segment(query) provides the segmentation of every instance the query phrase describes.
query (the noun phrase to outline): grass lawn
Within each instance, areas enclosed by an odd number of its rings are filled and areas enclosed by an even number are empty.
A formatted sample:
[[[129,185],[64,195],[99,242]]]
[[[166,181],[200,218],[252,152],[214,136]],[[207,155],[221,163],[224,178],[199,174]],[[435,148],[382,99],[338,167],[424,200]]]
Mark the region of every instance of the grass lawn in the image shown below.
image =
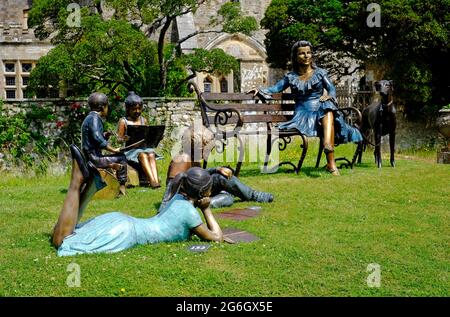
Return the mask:
[[[389,167],[386,158],[382,169],[376,169],[371,151],[365,154],[363,163],[352,170],[343,168],[340,177],[333,177],[324,171],[313,169],[316,145],[312,145],[301,175],[279,171],[274,174],[260,174],[256,165],[244,164],[241,179],[253,187],[276,194],[273,204],[258,204],[263,207],[260,216],[241,222],[219,219],[220,226],[243,229],[261,238],[257,241],[232,245],[214,243],[206,253],[191,253],[186,248],[200,241],[139,246],[116,254],[83,255],[72,257],[57,257],[56,252],[49,242],[50,233],[59,213],[68,183],[68,175],[59,177],[21,178],[5,175],[0,178],[0,296],[353,296],[450,296],[450,165],[436,165],[434,157],[398,156],[396,169]],[[82,220],[110,211],[119,210],[137,217],[153,216],[165,189],[132,188],[127,197],[114,200],[92,200]],[[381,271],[381,287],[368,287],[367,280],[370,273],[367,266],[372,263],[379,264]],[[66,282],[71,273],[67,268],[72,262],[80,265],[80,287],[67,287]],[[337,147],[337,155],[353,151],[353,144]],[[159,162],[160,173],[164,178],[169,159]],[[256,203],[237,202],[234,207],[252,206]],[[294,157],[295,151],[291,150],[285,155]]]

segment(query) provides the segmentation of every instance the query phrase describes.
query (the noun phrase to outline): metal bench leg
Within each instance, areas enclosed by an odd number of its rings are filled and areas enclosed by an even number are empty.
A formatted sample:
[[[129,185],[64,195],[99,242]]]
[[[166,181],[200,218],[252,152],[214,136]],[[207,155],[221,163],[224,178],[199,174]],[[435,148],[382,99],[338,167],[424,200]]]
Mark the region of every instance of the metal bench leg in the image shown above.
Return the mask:
[[[268,130],[266,142],[266,151],[264,163],[264,171],[267,171],[267,166],[269,161],[272,148],[272,135],[270,131],[271,130]]]
[[[298,163],[298,165],[296,171],[297,175],[299,173],[303,163],[304,159],[305,159],[308,148],[308,141],[304,135],[302,134],[300,134],[301,139],[302,137],[303,144],[299,146],[302,148],[302,151],[300,159]]]
[[[361,157],[363,148],[363,141],[357,143],[357,148],[354,154],[351,165],[351,168],[353,168],[353,166],[356,162],[359,156],[360,157]]]
[[[320,138],[319,147],[319,149],[316,162],[315,168],[318,168],[320,163],[324,147],[323,144],[323,138]]]
[[[238,141],[239,143],[238,148],[239,152],[239,156],[238,161],[236,167],[235,176],[238,177],[239,175],[242,164],[243,159],[244,157],[245,149],[244,144],[241,138],[237,135],[235,135],[235,137]]]

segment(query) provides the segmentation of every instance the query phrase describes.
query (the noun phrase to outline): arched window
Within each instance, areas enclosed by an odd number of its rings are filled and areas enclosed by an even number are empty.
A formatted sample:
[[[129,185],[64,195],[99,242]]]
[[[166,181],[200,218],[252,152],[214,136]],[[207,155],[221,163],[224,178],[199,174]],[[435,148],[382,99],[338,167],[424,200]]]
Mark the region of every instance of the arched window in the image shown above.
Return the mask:
[[[228,82],[223,76],[222,79],[220,81],[220,89],[221,93],[227,93],[228,91]]]
[[[204,88],[204,92],[207,93],[211,93],[212,91],[212,82],[211,78],[207,77],[206,77],[203,82]]]

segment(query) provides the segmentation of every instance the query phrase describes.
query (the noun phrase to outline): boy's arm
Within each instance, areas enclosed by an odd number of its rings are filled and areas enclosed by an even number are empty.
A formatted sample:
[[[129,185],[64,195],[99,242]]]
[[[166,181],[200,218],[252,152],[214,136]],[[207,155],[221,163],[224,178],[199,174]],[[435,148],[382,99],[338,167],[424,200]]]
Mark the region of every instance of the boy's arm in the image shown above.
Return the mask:
[[[100,149],[105,149],[110,152],[115,153],[119,153],[121,149],[117,148],[113,148],[104,137],[103,124],[100,118],[98,117],[94,117],[92,123],[91,131],[92,135],[93,138]]]

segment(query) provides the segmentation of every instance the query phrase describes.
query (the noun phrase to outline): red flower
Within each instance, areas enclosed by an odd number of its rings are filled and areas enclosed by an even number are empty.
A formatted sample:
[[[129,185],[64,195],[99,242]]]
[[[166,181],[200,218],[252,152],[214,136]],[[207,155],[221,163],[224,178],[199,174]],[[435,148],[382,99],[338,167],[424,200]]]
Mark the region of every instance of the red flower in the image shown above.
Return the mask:
[[[120,99],[121,101],[122,97],[118,95],[117,96],[116,94],[115,99],[119,101]]]
[[[75,102],[71,104],[71,109],[73,110],[77,110],[81,108],[81,104],[80,104],[76,102]]]
[[[63,121],[57,121],[56,123],[56,127],[59,128],[60,128],[66,123]]]

